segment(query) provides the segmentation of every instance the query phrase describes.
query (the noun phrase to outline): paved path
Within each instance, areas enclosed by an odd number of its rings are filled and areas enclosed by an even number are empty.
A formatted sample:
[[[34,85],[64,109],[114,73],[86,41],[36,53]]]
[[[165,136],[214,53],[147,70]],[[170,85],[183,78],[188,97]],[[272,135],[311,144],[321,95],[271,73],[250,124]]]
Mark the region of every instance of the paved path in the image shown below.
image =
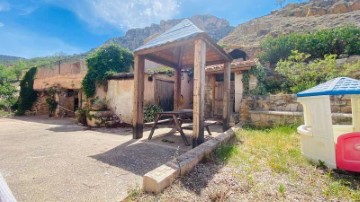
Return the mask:
[[[0,119],[0,172],[4,177],[18,201],[119,201],[125,198],[128,191],[138,186],[142,187],[142,176],[149,171],[172,159],[177,152],[182,153],[191,148],[183,146],[181,138],[175,137],[176,143],[163,142],[164,136],[160,137],[155,134],[153,140],[146,141],[147,134],[142,140],[132,140],[132,134],[131,129],[107,129],[87,130],[83,127],[76,125],[71,119],[50,119],[38,117],[22,117],[14,119]]]

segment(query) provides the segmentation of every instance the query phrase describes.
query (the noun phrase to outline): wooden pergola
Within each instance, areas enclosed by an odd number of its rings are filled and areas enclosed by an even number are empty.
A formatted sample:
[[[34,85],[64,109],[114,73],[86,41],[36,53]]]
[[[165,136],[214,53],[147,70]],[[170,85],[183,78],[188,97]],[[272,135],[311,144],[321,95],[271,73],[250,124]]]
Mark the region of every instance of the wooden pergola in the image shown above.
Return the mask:
[[[211,40],[208,35],[197,27],[189,20],[185,19],[177,25],[135,50],[134,54],[135,58],[134,67],[134,98],[133,121],[133,138],[136,139],[142,138],[143,134],[144,87],[144,73],[145,59],[170,67],[175,69],[174,102],[174,109],[178,111],[181,92],[181,69],[194,68],[193,112],[193,147],[194,147],[204,142],[204,109],[205,67],[209,65],[220,64],[224,64],[224,96],[223,129],[226,130],[229,128],[229,122],[231,113],[230,102],[230,77],[231,71],[230,66],[232,59],[224,50]]]

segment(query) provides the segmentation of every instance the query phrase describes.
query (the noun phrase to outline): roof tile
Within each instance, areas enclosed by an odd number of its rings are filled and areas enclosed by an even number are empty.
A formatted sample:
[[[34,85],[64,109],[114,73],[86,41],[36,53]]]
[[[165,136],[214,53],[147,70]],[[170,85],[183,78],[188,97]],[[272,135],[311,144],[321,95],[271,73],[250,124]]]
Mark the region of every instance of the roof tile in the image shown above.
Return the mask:
[[[339,77],[318,85],[314,87],[307,90],[301,92],[296,95],[299,97],[320,96],[323,95],[343,95],[356,94],[360,94],[360,81],[358,80],[346,77]]]

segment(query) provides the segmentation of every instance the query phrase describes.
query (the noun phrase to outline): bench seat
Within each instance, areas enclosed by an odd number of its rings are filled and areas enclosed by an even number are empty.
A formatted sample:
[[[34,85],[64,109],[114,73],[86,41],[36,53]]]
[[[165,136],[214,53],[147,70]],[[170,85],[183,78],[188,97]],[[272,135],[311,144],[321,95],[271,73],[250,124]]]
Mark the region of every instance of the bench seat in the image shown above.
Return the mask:
[[[210,131],[209,126],[214,125],[218,122],[216,121],[215,121],[208,120],[204,121],[204,127],[207,131],[210,134],[208,135],[212,135]],[[186,123],[182,124],[181,128],[184,129],[194,130],[193,129],[193,124],[191,123]]]

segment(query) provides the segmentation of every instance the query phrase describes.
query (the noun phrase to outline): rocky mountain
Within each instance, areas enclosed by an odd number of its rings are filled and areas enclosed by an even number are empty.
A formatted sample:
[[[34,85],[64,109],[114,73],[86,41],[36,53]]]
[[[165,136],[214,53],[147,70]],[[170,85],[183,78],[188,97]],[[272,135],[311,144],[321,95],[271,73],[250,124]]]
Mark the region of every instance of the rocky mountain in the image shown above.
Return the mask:
[[[173,20],[161,21],[160,24],[152,24],[151,26],[143,28],[131,29],[126,32],[125,36],[110,39],[104,44],[115,43],[120,44],[121,46],[129,48],[131,51],[142,45],[147,41],[160,34],[179,23],[182,19],[175,19]],[[201,29],[207,32],[216,42],[229,34],[233,29],[233,27],[229,25],[228,21],[224,19],[221,19],[211,15],[198,15],[188,18],[196,25]]]
[[[235,48],[239,48],[243,50],[251,57],[255,57],[259,50],[259,45],[261,40],[268,36],[276,36],[295,32],[302,33],[317,30],[347,25],[351,25],[360,26],[360,0],[311,0],[307,3],[295,4],[289,4],[281,10],[275,11],[268,15],[260,18],[254,19],[238,26],[228,35],[219,41],[219,44],[225,46],[229,51]]]
[[[208,33],[216,42],[225,47],[229,52],[235,48],[239,48],[243,50],[251,57],[255,57],[259,51],[260,41],[269,36],[276,36],[296,32],[302,33],[316,30],[330,28],[347,25],[351,25],[360,26],[360,0],[309,0],[307,3],[289,4],[282,9],[272,12],[268,15],[261,17],[239,25],[235,28],[229,25],[229,21],[210,15],[197,15],[189,18],[194,24]],[[160,24],[153,24],[147,27],[128,30],[124,36],[109,39],[105,44],[116,43],[133,50],[180,22],[182,19],[172,19],[174,20],[161,21]],[[0,63],[3,61],[14,61],[17,57],[0,56]],[[31,65],[39,65],[38,61],[44,58],[38,58]],[[79,54],[78,58],[82,58],[86,57],[87,53]]]

